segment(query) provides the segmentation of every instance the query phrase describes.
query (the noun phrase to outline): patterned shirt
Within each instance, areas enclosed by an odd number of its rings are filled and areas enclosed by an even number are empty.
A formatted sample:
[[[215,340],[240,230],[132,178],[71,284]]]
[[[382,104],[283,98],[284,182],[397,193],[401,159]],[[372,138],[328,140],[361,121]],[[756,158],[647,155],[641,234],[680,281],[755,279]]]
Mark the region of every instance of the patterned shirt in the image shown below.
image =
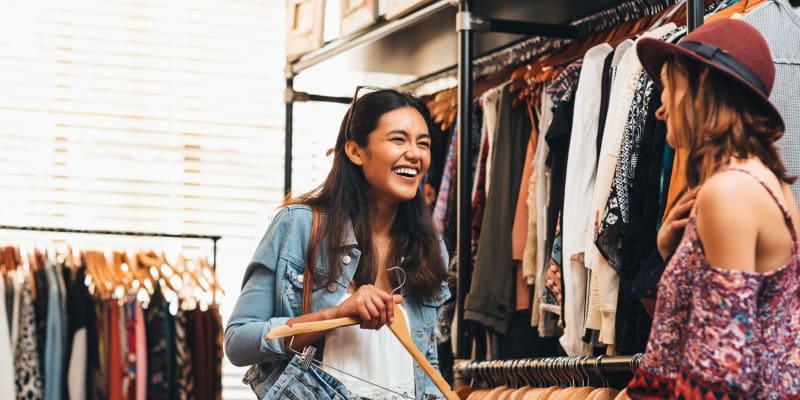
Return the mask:
[[[767,186],[761,182],[782,210],[794,244],[792,257],[786,265],[774,271],[763,273],[718,269],[709,264],[704,255],[701,241],[697,233],[695,215],[690,216],[683,238],[661,278],[653,325],[644,361],[628,388],[630,398],[637,399],[672,398],[701,399],[777,399],[800,398],[800,277],[800,254],[797,248],[797,236],[790,216]]]

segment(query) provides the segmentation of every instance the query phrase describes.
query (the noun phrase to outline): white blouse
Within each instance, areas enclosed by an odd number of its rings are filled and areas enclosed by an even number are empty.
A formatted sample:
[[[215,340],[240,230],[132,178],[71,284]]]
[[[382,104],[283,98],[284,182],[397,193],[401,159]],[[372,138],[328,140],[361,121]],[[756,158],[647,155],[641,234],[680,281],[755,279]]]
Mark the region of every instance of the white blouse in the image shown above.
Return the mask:
[[[415,391],[413,359],[386,325],[378,330],[366,330],[357,325],[335,329],[326,336],[322,361],[324,370],[346,386],[351,396],[375,399],[399,399],[404,398],[380,387],[384,387],[408,397],[415,398]],[[350,294],[346,293],[340,303],[349,298]],[[407,317],[401,304],[397,307]],[[357,376],[360,380],[346,374]],[[362,380],[374,383],[370,385]]]

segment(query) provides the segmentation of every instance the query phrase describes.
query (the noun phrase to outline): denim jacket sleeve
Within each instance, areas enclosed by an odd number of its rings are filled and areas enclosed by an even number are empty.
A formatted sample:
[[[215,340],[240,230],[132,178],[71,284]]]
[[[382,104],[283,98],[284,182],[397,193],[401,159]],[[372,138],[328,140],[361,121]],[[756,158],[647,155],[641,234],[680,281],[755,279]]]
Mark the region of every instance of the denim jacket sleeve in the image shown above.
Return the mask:
[[[242,289],[225,330],[225,349],[228,357],[234,365],[243,366],[285,359],[283,339],[266,340],[266,334],[273,328],[284,325],[295,313],[291,310],[283,310],[280,287],[283,283],[278,277],[284,276],[288,261],[287,252],[287,243],[296,244],[293,238],[307,236],[290,207],[286,207],[278,212],[258,246],[252,261],[245,271]]]
[[[451,298],[451,294],[447,281],[443,282],[438,296],[430,299],[426,299],[422,301],[424,308],[433,308],[434,312],[434,320],[432,324],[425,324],[427,329],[429,329],[431,333],[427,348],[424,352],[429,362],[439,371],[438,344],[438,337],[440,333],[438,329],[438,315],[441,309],[441,306]],[[427,394],[441,399],[443,395],[436,387],[430,378],[424,374],[418,366],[415,373],[422,375],[424,384],[421,390],[417,390],[416,397],[419,399],[425,399]],[[440,242],[442,255],[445,267],[449,264],[449,256],[443,241]]]

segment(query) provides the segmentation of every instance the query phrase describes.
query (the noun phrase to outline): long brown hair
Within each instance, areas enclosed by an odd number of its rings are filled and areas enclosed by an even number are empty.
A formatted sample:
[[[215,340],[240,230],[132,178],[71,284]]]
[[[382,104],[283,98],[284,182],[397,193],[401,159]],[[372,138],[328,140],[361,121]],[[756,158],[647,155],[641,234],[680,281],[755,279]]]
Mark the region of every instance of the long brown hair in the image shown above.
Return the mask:
[[[351,224],[361,253],[354,279],[356,286],[374,283],[378,269],[369,217],[375,206],[372,200],[372,189],[363,174],[361,167],[353,164],[345,154],[345,143],[349,140],[354,140],[362,147],[366,147],[369,135],[377,128],[380,118],[390,111],[409,106],[420,112],[427,124],[430,133],[434,130],[428,109],[420,100],[408,94],[388,89],[367,93],[356,100],[343,118],[334,150],[333,166],[324,182],[319,188],[295,198],[288,199],[284,204],[304,204],[328,211],[321,227],[322,247],[327,258],[327,268],[326,285],[338,279],[342,271],[340,260],[347,224]],[[406,273],[406,284],[414,295],[430,298],[438,294],[442,284],[448,277],[442,256],[439,238],[435,231],[430,211],[424,202],[422,191],[418,189],[417,194],[412,200],[400,203],[391,232],[393,243],[389,260],[397,265],[402,260],[402,267]],[[392,285],[398,285],[396,276],[389,274]]]
[[[756,157],[775,174],[780,181],[789,184],[794,183],[795,177],[789,176],[780,156],[775,142],[783,135],[783,122],[773,118],[762,103],[758,101],[739,83],[725,74],[687,58],[676,56],[665,62],[668,88],[674,93],[678,82],[686,82],[685,95],[670,105],[670,123],[680,147],[688,147],[687,181],[690,187],[698,186],[730,161],[732,157],[743,158]],[[675,80],[679,74],[684,80]]]

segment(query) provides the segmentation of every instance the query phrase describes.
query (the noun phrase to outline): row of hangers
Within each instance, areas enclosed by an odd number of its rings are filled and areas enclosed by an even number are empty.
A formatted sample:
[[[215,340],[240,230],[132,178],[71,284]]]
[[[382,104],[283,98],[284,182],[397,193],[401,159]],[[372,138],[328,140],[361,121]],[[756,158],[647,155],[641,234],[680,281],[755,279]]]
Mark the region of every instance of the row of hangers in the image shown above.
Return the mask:
[[[470,400],[609,400],[626,397],[625,393],[611,387],[601,370],[604,356],[594,357],[586,356],[584,357],[559,357],[532,359],[497,361],[470,362],[458,367],[459,372],[472,378],[469,390],[461,390],[463,398]],[[635,370],[644,355],[638,354],[625,360],[625,369],[631,371]],[[479,381],[489,387],[482,389],[472,389]],[[592,386],[592,380],[602,382],[600,387]]]
[[[686,0],[632,0],[572,22],[582,37],[578,40],[536,37],[475,61],[477,75],[482,77],[475,81],[473,88],[473,97],[478,97],[487,90],[509,80],[510,90],[518,93],[513,106],[526,103],[530,109],[538,109],[544,84],[556,76],[570,63],[580,58],[592,47],[601,43],[608,43],[614,47],[623,41],[670,22],[680,25],[685,23],[687,13]],[[427,102],[432,118],[444,130],[449,129],[455,120],[457,113],[457,89],[453,88],[434,94]],[[725,3],[718,0],[705,0],[706,9]],[[487,74],[487,66],[491,66],[492,72]]]
[[[553,71],[540,77],[538,73],[543,66],[565,65],[581,56],[591,47],[604,37],[622,34],[620,26],[629,27],[632,23],[650,21],[649,17],[657,14],[672,4],[672,0],[631,0],[571,22],[581,36],[594,35],[578,40],[559,38],[534,37],[512,46],[477,59],[473,61],[476,78],[473,87],[473,97],[477,98],[487,90],[508,81],[511,75],[512,90],[517,91],[522,85],[517,81],[522,78],[526,82],[532,77],[538,77],[543,80],[555,75]],[[426,101],[434,121],[445,131],[451,127],[457,115],[457,87],[437,92]],[[515,106],[532,93],[520,93]],[[533,67],[538,64],[542,65],[534,73]],[[531,65],[516,66],[535,60]],[[529,74],[524,74],[529,66],[532,68]],[[636,30],[626,36],[631,37]]]
[[[31,283],[32,297],[36,297],[36,286],[33,282],[33,273],[44,268],[46,262],[63,264],[67,268],[76,269],[80,266],[86,266],[86,284],[91,294],[101,299],[113,299],[123,304],[128,299],[134,298],[147,305],[158,285],[168,302],[179,302],[186,308],[193,308],[199,305],[203,308],[216,303],[224,293],[214,269],[205,257],[194,259],[187,259],[181,255],[175,262],[169,262],[164,252],[159,252],[141,250],[131,254],[121,250],[113,250],[110,254],[97,250],[86,250],[74,252],[71,246],[59,248],[55,246],[35,246],[27,248],[20,246],[5,246],[0,261],[0,272],[7,274],[13,273],[20,277],[27,276]]]

